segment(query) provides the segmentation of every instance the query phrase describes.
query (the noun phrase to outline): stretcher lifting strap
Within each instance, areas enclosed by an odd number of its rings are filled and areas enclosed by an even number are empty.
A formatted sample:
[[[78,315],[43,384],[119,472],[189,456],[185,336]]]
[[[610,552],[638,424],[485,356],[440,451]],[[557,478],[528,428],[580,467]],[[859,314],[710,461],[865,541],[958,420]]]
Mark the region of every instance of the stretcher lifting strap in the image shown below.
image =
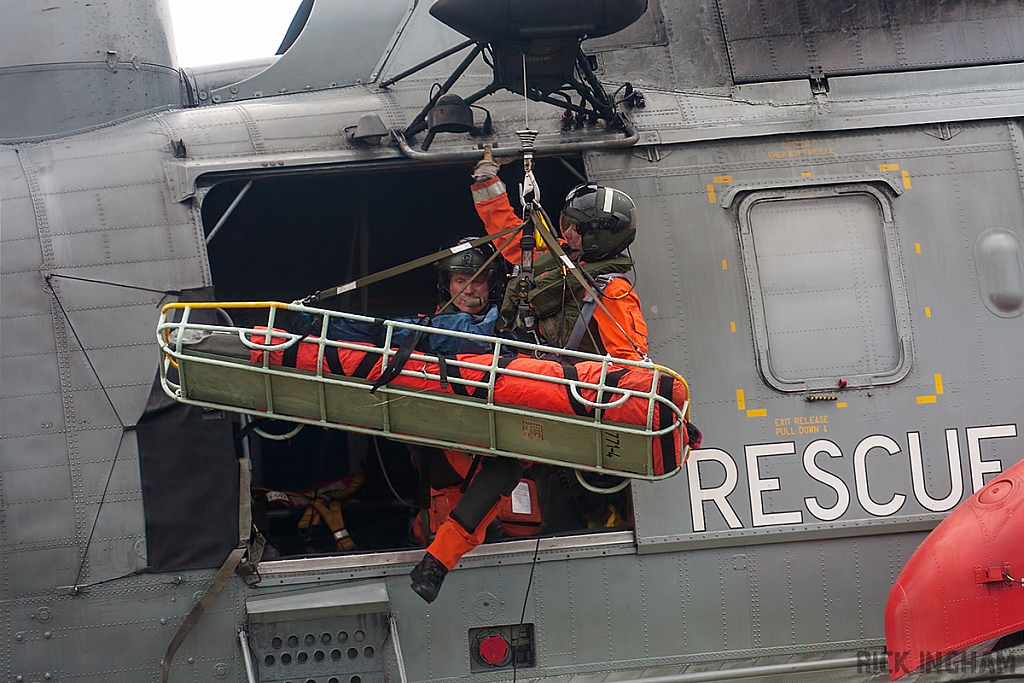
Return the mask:
[[[168,646],[163,658],[160,663],[161,668],[159,682],[168,683],[169,679],[171,663],[175,654],[191,631],[205,613],[231,577],[241,562],[248,549],[247,547],[238,547],[232,551],[196,604],[179,627]]]
[[[668,467],[666,461],[668,454],[674,454],[675,449],[675,445],[672,433],[668,432],[660,436],[661,446],[661,455],[663,462],[662,468],[667,471]],[[658,386],[658,394],[670,402],[673,395],[673,378],[667,374],[663,374],[659,379]],[[671,426],[674,417],[670,411],[664,409],[664,406],[660,406],[659,415],[659,429],[664,429]],[[680,442],[680,453],[684,450],[688,443]]]
[[[433,263],[443,258],[489,243],[518,231],[522,225],[508,228],[493,234],[473,239],[420,258],[378,272],[347,283],[319,291],[309,297],[304,301],[315,301],[320,302],[365,286]]]

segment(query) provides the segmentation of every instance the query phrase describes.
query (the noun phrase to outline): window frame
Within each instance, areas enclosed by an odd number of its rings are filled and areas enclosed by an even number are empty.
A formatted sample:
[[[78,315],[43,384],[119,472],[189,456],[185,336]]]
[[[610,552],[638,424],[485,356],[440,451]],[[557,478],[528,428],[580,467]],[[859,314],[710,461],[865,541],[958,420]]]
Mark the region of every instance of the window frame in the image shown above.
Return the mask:
[[[767,384],[778,391],[790,393],[833,391],[840,388],[840,379],[846,379],[846,389],[862,389],[896,384],[909,376],[913,363],[909,308],[892,203],[889,195],[873,184],[863,183],[843,183],[810,187],[785,187],[758,189],[745,194],[737,205],[738,234],[749,302],[755,352],[759,373]],[[849,196],[866,195],[877,203],[881,220],[882,242],[891,290],[899,357],[895,368],[884,372],[791,379],[779,377],[772,369],[767,323],[759,270],[750,217],[755,206],[764,202]]]

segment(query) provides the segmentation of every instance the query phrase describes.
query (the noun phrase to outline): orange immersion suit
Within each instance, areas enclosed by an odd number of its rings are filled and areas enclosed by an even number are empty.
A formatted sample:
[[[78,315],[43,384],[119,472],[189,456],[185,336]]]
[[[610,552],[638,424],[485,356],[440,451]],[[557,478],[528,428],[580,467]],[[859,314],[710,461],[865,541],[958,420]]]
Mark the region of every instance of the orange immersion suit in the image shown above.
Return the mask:
[[[426,550],[450,570],[455,568],[462,556],[483,542],[488,525],[497,516],[502,503],[517,485],[527,464],[506,458],[485,457],[466,490],[463,498],[437,530],[435,538]],[[613,357],[634,360],[641,360],[637,347],[645,355],[648,349],[646,324],[643,317],[640,302],[630,282],[623,277],[610,279],[602,294],[602,302],[611,314],[614,322],[599,306],[593,314],[604,350]],[[471,186],[476,209],[489,234],[520,225],[522,220],[510,205],[504,184],[498,177]],[[495,240],[494,245],[510,263],[521,263],[520,234]],[[463,454],[447,451],[448,461],[465,478],[473,458]],[[463,509],[475,507],[475,514],[466,514]]]

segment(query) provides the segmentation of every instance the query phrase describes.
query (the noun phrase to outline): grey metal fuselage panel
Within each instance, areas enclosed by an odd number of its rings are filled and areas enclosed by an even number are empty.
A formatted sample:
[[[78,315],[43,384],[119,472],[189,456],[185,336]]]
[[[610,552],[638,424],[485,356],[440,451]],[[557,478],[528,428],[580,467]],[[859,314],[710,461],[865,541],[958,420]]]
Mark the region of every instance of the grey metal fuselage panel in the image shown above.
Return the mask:
[[[632,485],[637,531],[543,540],[524,617],[536,626],[538,679],[613,672],[621,678],[840,657],[882,648],[882,614],[888,589],[925,532],[989,477],[1020,459],[1024,319],[987,287],[1004,273],[983,258],[995,234],[1010,245],[1024,241],[1024,66],[1015,62],[974,66],[970,55],[937,70],[829,77],[827,91],[813,92],[806,78],[737,84],[721,19],[713,7],[652,1],[649,14],[623,35],[594,42],[603,80],[614,87],[628,79],[645,92],[647,107],[629,113],[642,136],[636,148],[585,154],[589,178],[625,190],[636,200],[641,223],[633,254],[654,358],[685,373],[694,393],[693,416],[706,439],[683,472],[667,482]],[[0,603],[9,636],[0,645],[12,679],[155,680],[164,649],[214,572],[134,575],[146,566],[145,528],[135,433],[158,361],[153,327],[166,292],[211,285],[200,206],[206,191],[220,180],[366,168],[435,168],[433,161],[407,159],[395,146],[353,144],[343,132],[365,113],[377,113],[391,129],[407,126],[458,55],[386,90],[364,83],[173,109],[60,138],[0,146],[0,488],[3,504]],[[176,656],[171,680],[246,680],[237,638],[248,598],[354,580],[383,581],[399,629],[408,680],[495,680],[504,674],[470,674],[468,629],[520,622],[535,545],[529,540],[480,548],[449,576],[439,600],[428,608],[409,590],[407,573],[421,555],[414,551],[268,562],[259,590],[233,579]],[[851,389],[786,390],[787,383],[845,379],[846,366],[813,372],[810,358],[854,357],[863,320],[827,317],[844,306],[842,272],[812,272],[821,216],[839,216],[852,234],[872,239],[873,273],[887,277],[891,320],[878,308],[855,308],[896,341],[852,364]],[[418,3],[407,18],[396,12],[389,55],[368,61],[385,77],[460,41]],[[519,148],[513,131],[525,125],[523,100],[504,91],[481,102],[492,112],[499,150]],[[529,119],[545,143],[616,137],[600,128],[561,132],[558,108],[530,102]],[[830,291],[806,306],[807,318],[771,303],[788,301],[769,271],[806,293],[821,286]],[[471,150],[479,141],[442,133],[432,151]],[[455,90],[467,95],[490,81],[482,66],[464,76]],[[371,665],[398,681],[395,655],[386,644]],[[853,273],[851,291],[874,293],[879,285]],[[860,242],[833,242],[856,257]],[[853,664],[845,678],[866,680]],[[62,587],[96,584],[73,594]]]

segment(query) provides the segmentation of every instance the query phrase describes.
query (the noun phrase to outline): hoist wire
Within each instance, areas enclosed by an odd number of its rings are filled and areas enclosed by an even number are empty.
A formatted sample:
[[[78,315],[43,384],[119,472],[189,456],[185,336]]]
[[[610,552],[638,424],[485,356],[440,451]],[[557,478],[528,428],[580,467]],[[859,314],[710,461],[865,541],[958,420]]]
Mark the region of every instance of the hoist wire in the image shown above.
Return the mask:
[[[380,468],[386,483],[389,489],[396,499],[405,506],[418,511],[419,508],[407,502],[405,498],[399,495],[390,478],[384,463],[383,459],[376,436],[371,436]]]
[[[528,96],[527,73],[527,64],[525,54],[525,50],[522,56],[523,70],[524,102],[525,124],[525,128],[529,130],[529,109],[528,104],[529,100]]]

